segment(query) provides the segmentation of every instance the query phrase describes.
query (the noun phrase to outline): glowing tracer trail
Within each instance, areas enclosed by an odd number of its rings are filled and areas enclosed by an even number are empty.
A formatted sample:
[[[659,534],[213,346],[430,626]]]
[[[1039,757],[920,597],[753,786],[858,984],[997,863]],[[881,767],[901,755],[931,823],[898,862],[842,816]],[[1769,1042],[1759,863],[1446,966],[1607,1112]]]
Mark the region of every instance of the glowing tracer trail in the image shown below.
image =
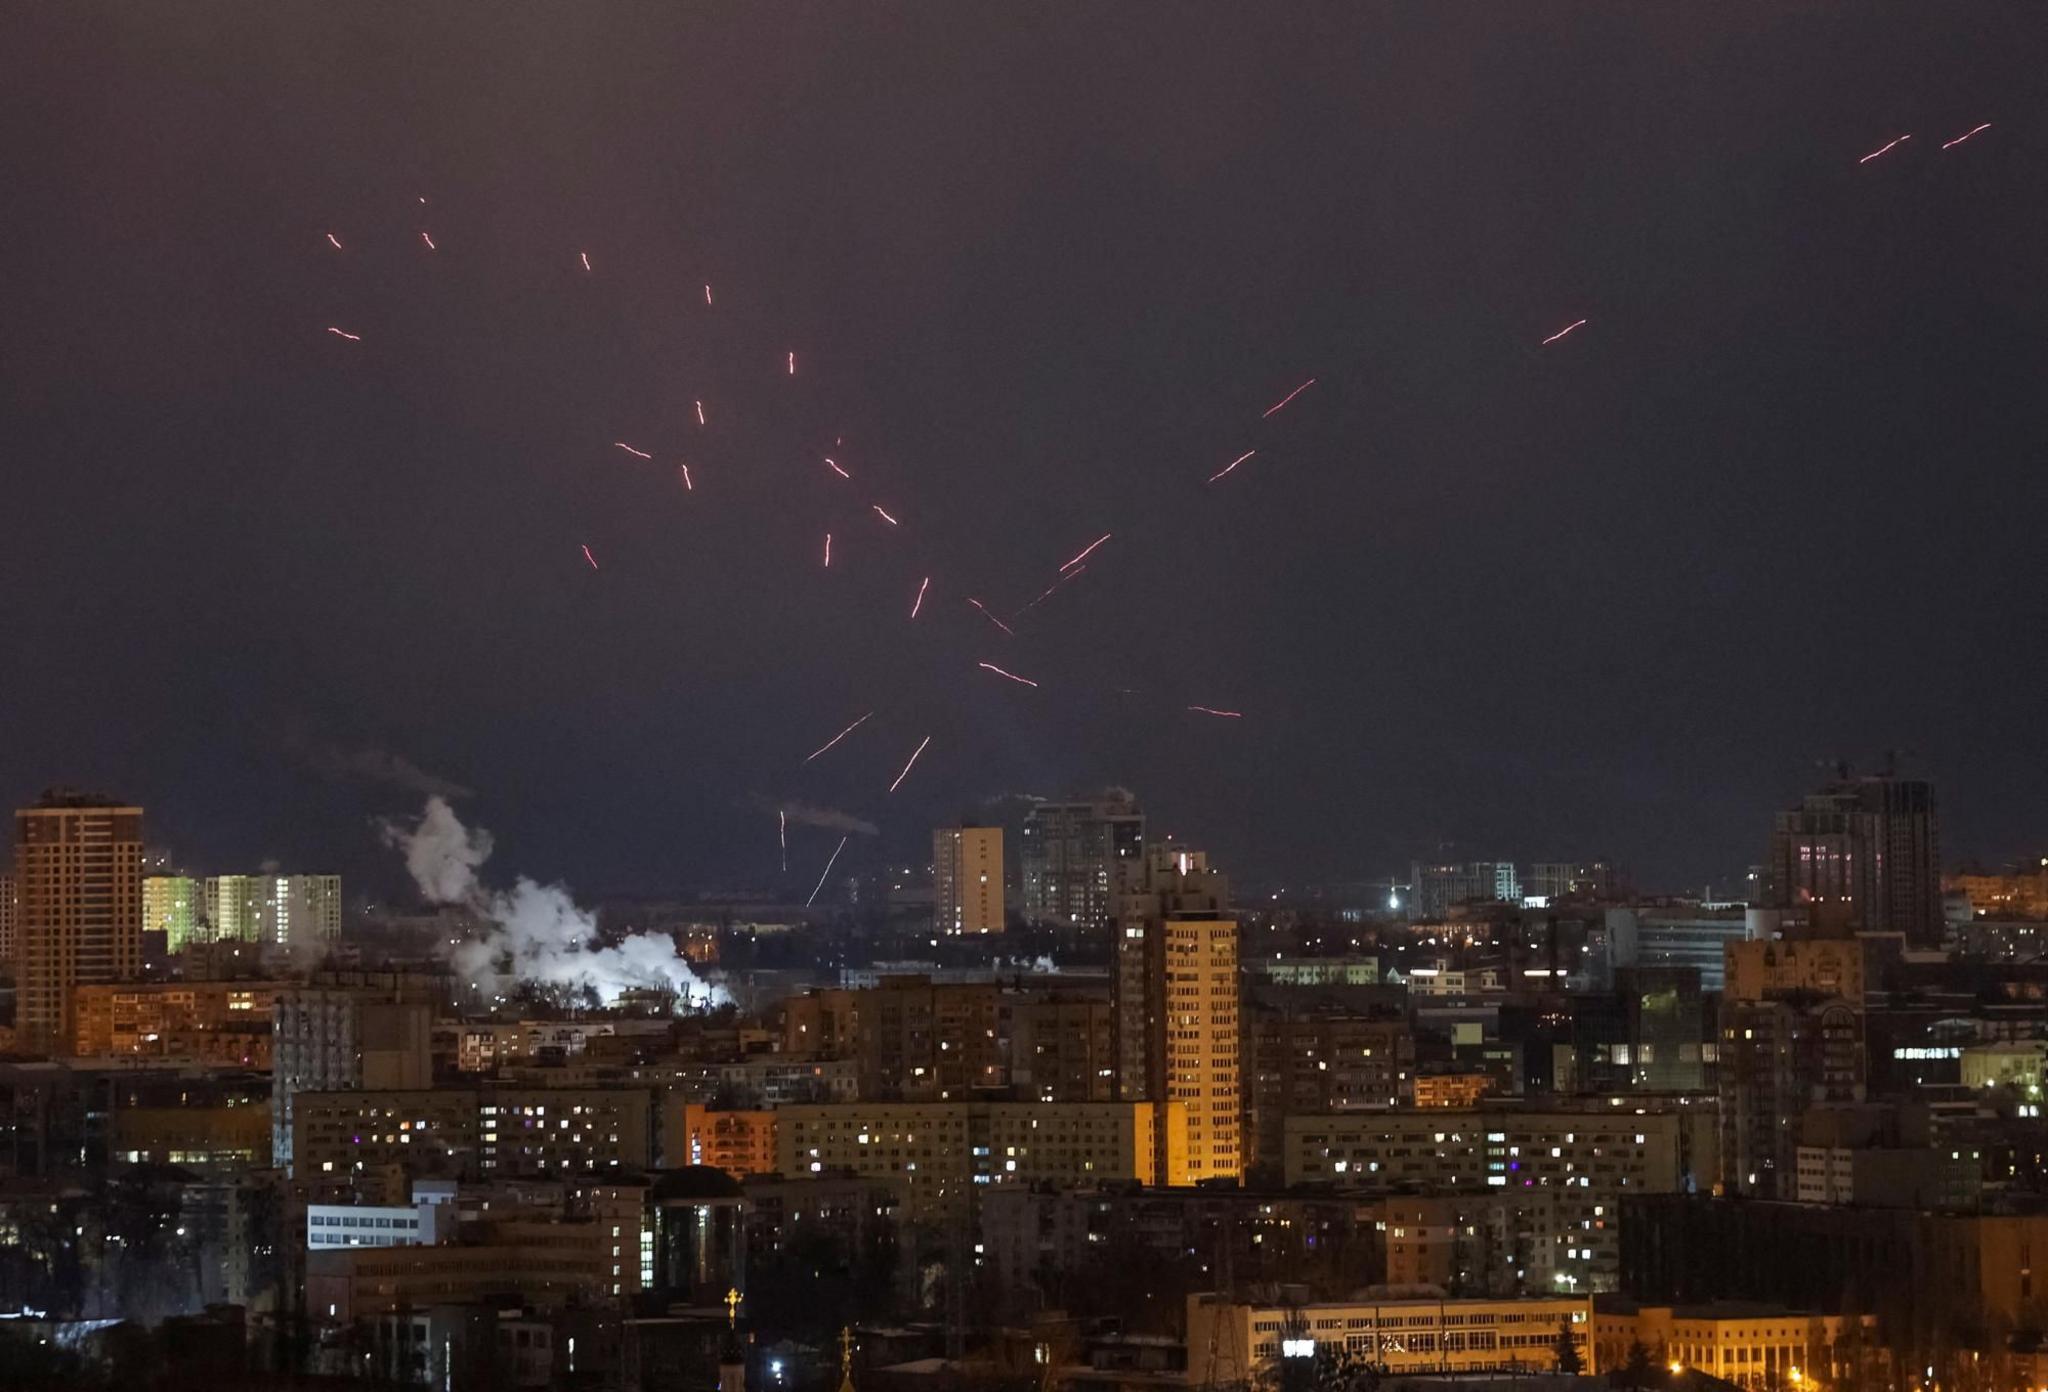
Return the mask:
[[[1040,685],[1036,682],[1020,676],[986,661],[977,663],[979,667],[1013,682],[1036,688]]]
[[[843,836],[822,873],[819,882],[806,902],[806,908],[810,907],[823,887],[838,856],[842,852],[850,837]]]
[[[969,596],[967,602],[981,612],[992,623],[1005,633],[1014,636],[1014,630],[996,616],[978,599]]]
[[[1976,135],[1991,128],[1991,123],[1986,122],[1959,136],[1944,143],[1939,149],[1945,151],[1970,139]]]
[[[1582,318],[1565,327],[1552,335],[1542,340],[1540,346],[1548,346],[1562,339],[1587,323],[1587,319]]]
[[[1234,471],[1237,467],[1257,453],[1256,449],[1247,451],[1208,479],[1208,483],[1214,483]]]
[[[922,580],[918,589],[910,615],[913,620],[918,617],[931,578],[927,576]]]
[[[893,782],[889,787],[888,792],[893,793],[905,779],[931,741],[931,736],[927,735]]]
[[[834,460],[828,457],[823,460],[836,474],[843,478],[850,479],[851,477],[850,473],[842,467]]]
[[[1100,546],[1112,538],[1113,533],[1106,533],[1090,544],[1059,568],[1063,572],[1082,562],[1089,555]]]
[[[1896,138],[1879,148],[1862,157],[1858,161],[1859,165],[1866,164],[1889,152],[1896,147],[1911,138],[1910,132]]]
[[[1200,705],[1191,705],[1186,708],[1190,711],[1217,717],[1230,718],[1242,718],[1242,712],[1231,710],[1212,708]]]
[[[828,751],[873,715],[871,710],[855,720],[822,746],[808,755],[803,762],[807,764]]]
[[[649,453],[641,450],[623,441],[615,441],[614,446],[642,460],[651,460],[653,456]]]
[[[1317,381],[1316,377],[1311,377],[1265,411],[1262,415],[1262,419],[1268,418],[1283,408]]]
[[[328,326],[326,330],[329,333],[353,342],[361,342],[361,336],[334,326]]]
[[[584,544],[581,549],[583,555],[593,571],[599,570],[599,567],[588,545]]]
[[[334,249],[340,250],[344,248],[334,233],[327,233],[326,239]]]
[[[892,526],[900,525],[897,519],[879,505],[871,505],[874,512],[878,514],[885,522]]]

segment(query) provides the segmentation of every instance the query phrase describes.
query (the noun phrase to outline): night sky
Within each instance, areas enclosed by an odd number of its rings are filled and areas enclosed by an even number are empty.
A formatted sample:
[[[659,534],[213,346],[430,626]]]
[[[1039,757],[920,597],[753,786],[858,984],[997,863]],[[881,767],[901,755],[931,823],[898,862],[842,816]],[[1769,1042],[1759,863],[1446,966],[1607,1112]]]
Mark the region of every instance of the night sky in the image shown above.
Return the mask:
[[[1653,888],[1720,882],[1760,856],[1770,814],[1843,756],[1870,765],[1890,748],[1939,782],[1952,852],[2003,857],[2044,839],[2042,522],[2048,494],[2048,25],[2039,6],[993,4],[18,5],[0,47],[0,440],[0,795],[74,782],[142,800],[154,835],[198,871],[286,866],[400,879],[371,826],[441,779],[500,841],[494,871],[564,877],[587,893],[774,881],[776,800],[797,799],[880,823],[841,867],[928,854],[928,826],[1004,798],[1120,784],[1243,880],[1380,875],[1446,842],[1465,857],[1618,858]],[[805,893],[839,833],[794,827],[788,884]],[[1009,619],[1104,531],[1085,573],[1001,634],[965,598]],[[808,767],[802,757],[867,710],[870,721]],[[883,791],[924,736],[933,742],[898,793]]]

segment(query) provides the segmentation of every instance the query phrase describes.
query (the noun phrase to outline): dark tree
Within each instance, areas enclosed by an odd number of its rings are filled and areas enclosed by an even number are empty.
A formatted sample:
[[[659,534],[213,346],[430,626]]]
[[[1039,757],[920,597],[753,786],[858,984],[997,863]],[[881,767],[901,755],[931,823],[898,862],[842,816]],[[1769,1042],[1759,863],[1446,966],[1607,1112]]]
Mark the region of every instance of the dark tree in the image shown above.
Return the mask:
[[[1656,1379],[1656,1370],[1649,1350],[1639,1339],[1631,1342],[1626,1354],[1624,1365],[1615,1379],[1619,1385],[1639,1390],[1649,1388]]]
[[[1583,1361],[1572,1333],[1570,1321],[1561,1321],[1554,1345],[1555,1369],[1559,1373],[1576,1376],[1584,1371]]]

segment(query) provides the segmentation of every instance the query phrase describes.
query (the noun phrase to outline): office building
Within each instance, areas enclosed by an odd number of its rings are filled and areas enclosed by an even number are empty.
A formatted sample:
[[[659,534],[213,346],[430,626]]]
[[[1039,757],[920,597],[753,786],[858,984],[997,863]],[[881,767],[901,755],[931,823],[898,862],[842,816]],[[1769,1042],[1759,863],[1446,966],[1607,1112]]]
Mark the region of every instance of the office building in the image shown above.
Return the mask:
[[[431,1192],[416,1191],[414,1203],[403,1205],[358,1205],[313,1203],[306,1206],[306,1243],[309,1250],[334,1247],[395,1247],[438,1244],[454,1238],[459,1216],[451,1185]]]
[[[1599,943],[1596,982],[1601,987],[1612,986],[1615,971],[1633,966],[1695,969],[1701,990],[1714,993],[1723,989],[1727,945],[1757,936],[1760,922],[1738,907],[1727,909],[1670,910],[1651,908],[1609,908],[1593,939]]]
[[[1467,1110],[1389,1111],[1288,1117],[1285,1124],[1285,1183],[1325,1183],[1373,1188],[1409,1185],[1423,1191],[1557,1190],[1559,1229],[1542,1237],[1561,1237],[1549,1261],[1559,1288],[1581,1292],[1615,1290],[1619,1272],[1618,1217],[1624,1194],[1711,1190],[1716,1180],[1714,1114],[1711,1099],[1673,1099],[1654,1111],[1635,1099],[1610,1099],[1569,1106],[1535,1108],[1506,1102]]]
[[[933,832],[934,931],[941,935],[983,935],[1003,932],[1005,925],[1003,830],[999,827],[942,827]]]
[[[1569,1334],[1587,1375],[1598,1371],[1591,1333],[1591,1301],[1586,1298],[1477,1299],[1393,1298],[1293,1305],[1241,1304],[1217,1294],[1200,1294],[1187,1297],[1187,1342],[1190,1380],[1203,1386],[1284,1385],[1278,1371],[1284,1358],[1302,1358],[1305,1367],[1325,1345],[1357,1354],[1386,1373],[1464,1373],[1488,1371],[1556,1372],[1560,1330]]]
[[[864,1102],[848,1104],[784,1106],[777,1114],[778,1171],[786,1176],[850,1174],[900,1183],[906,1221],[932,1223],[964,1217],[977,1186],[1044,1183],[1073,1186],[1132,1180],[1145,1184],[1188,1184],[1188,1118],[1184,1105],[1148,1103]]]
[[[1522,891],[1516,867],[1512,862],[1417,863],[1411,866],[1411,893],[1407,908],[1409,918],[1426,922],[1444,917],[1453,906],[1471,903],[1520,903]]]
[[[1614,865],[1604,861],[1588,862],[1538,862],[1521,867],[1517,874],[1522,899],[1550,903],[1569,900],[1603,900],[1613,898],[1623,886]]]
[[[280,991],[275,998],[272,1037],[273,1083],[273,1164],[294,1173],[293,1141],[296,1098],[300,1093],[355,1089],[383,1090],[425,1088],[431,1084],[431,1003],[409,996],[404,987],[311,986]]]
[[[1845,768],[1836,781],[1775,817],[1763,889],[1769,906],[1781,908],[1831,904],[1844,907],[1851,923],[1867,931],[1900,933],[1914,946],[1938,947],[1944,932],[1938,813],[1932,783],[1886,775],[1851,778]]]
[[[1240,1177],[1243,1166],[1237,921],[1229,913],[1228,880],[1207,865],[1206,855],[1169,845],[1147,847],[1140,890],[1119,900],[1112,988],[1119,1098],[1180,1103],[1187,1109],[1189,1175],[1192,1181]]]
[[[1621,1297],[1603,1297],[1595,1301],[1595,1359],[1610,1371],[1626,1366],[1632,1347],[1647,1349],[1671,1369],[1699,1374],[1752,1391],[1849,1385],[1870,1367],[1857,1365],[1876,1344],[1879,1331],[1875,1315],[1821,1314],[1750,1302],[1717,1302],[1686,1306],[1642,1305]]]
[[[1070,924],[1090,928],[1105,928],[1115,914],[1117,896],[1132,886],[1140,871],[1145,838],[1145,818],[1129,794],[1118,791],[1094,800],[1037,804],[1027,815],[1022,831],[1024,915],[1032,923]]]
[[[183,952],[188,944],[206,940],[200,882],[188,875],[153,875],[142,878],[143,916],[144,931],[164,933],[165,950],[172,953]]]
[[[15,878],[20,900],[15,971],[17,982],[16,1031],[22,1047],[33,1053],[68,1054],[75,1036],[74,993],[78,985],[119,981],[136,975],[141,963],[142,900],[141,891],[142,809],[109,799],[55,790],[16,814]]]
[[[2048,1251],[2048,1213],[1945,1213],[1920,1210],[1645,1193],[1626,1200],[1622,1231],[1625,1290],[1644,1302],[1764,1301],[1805,1310],[1851,1310],[1874,1316],[1881,1344],[1909,1369],[1932,1364],[1944,1388],[1976,1373],[1972,1339],[1957,1340],[1955,1331],[2026,1329],[2039,1307],[2041,1284],[2033,1254]]]

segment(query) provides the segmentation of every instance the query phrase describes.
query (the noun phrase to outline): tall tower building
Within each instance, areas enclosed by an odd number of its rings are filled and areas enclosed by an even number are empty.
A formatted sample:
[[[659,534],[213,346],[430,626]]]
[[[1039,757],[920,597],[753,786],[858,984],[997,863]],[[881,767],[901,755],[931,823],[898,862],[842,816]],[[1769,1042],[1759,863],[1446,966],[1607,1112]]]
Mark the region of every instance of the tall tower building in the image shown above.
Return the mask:
[[[130,977],[140,968],[142,919],[141,891],[142,809],[110,799],[52,790],[34,806],[16,811],[15,877],[20,898],[17,931],[17,1033],[27,1050],[55,1054],[69,1053],[74,1036],[73,989],[78,984],[111,982]]]
[[[1098,928],[1108,926],[1115,915],[1117,896],[1135,889],[1142,874],[1144,816],[1128,793],[1113,791],[1093,800],[1038,804],[1027,815],[1022,834],[1024,913],[1029,922],[1070,924]]]
[[[1885,775],[1852,777],[1844,767],[1836,781],[1775,816],[1763,891],[1769,906],[1783,908],[1846,903],[1849,920],[1867,931],[1901,933],[1915,946],[1939,946],[1944,932],[1940,871],[1939,818],[1931,782]]]
[[[1170,845],[1147,847],[1140,889],[1119,899],[1115,970],[1112,978],[1114,1051],[1119,1100],[1183,1102],[1187,1114],[1186,1170],[1190,1180],[1241,1176],[1244,1162],[1241,1132],[1238,926],[1230,912],[1227,880],[1207,865],[1206,856]],[[1172,1172],[1161,1155],[1158,1173]]]
[[[1000,827],[961,827],[938,827],[933,834],[934,902],[935,931],[941,935],[999,934],[1005,927],[1003,832]]]
[[[255,941],[259,938],[263,902],[266,891],[266,877],[246,875],[220,875],[206,877],[203,887],[203,913],[209,926],[209,939],[213,941]]]
[[[19,897],[15,879],[12,874],[0,874],[0,966],[12,977],[17,970],[16,961],[17,927],[19,916]]]
[[[267,944],[284,947],[320,949],[330,945],[339,937],[341,924],[341,884],[339,875],[265,875],[256,878],[259,890],[255,900],[255,938]]]
[[[199,882],[192,877],[181,875],[146,875],[141,880],[144,930],[166,934],[166,952],[179,953],[192,944],[207,941],[207,935]]]

